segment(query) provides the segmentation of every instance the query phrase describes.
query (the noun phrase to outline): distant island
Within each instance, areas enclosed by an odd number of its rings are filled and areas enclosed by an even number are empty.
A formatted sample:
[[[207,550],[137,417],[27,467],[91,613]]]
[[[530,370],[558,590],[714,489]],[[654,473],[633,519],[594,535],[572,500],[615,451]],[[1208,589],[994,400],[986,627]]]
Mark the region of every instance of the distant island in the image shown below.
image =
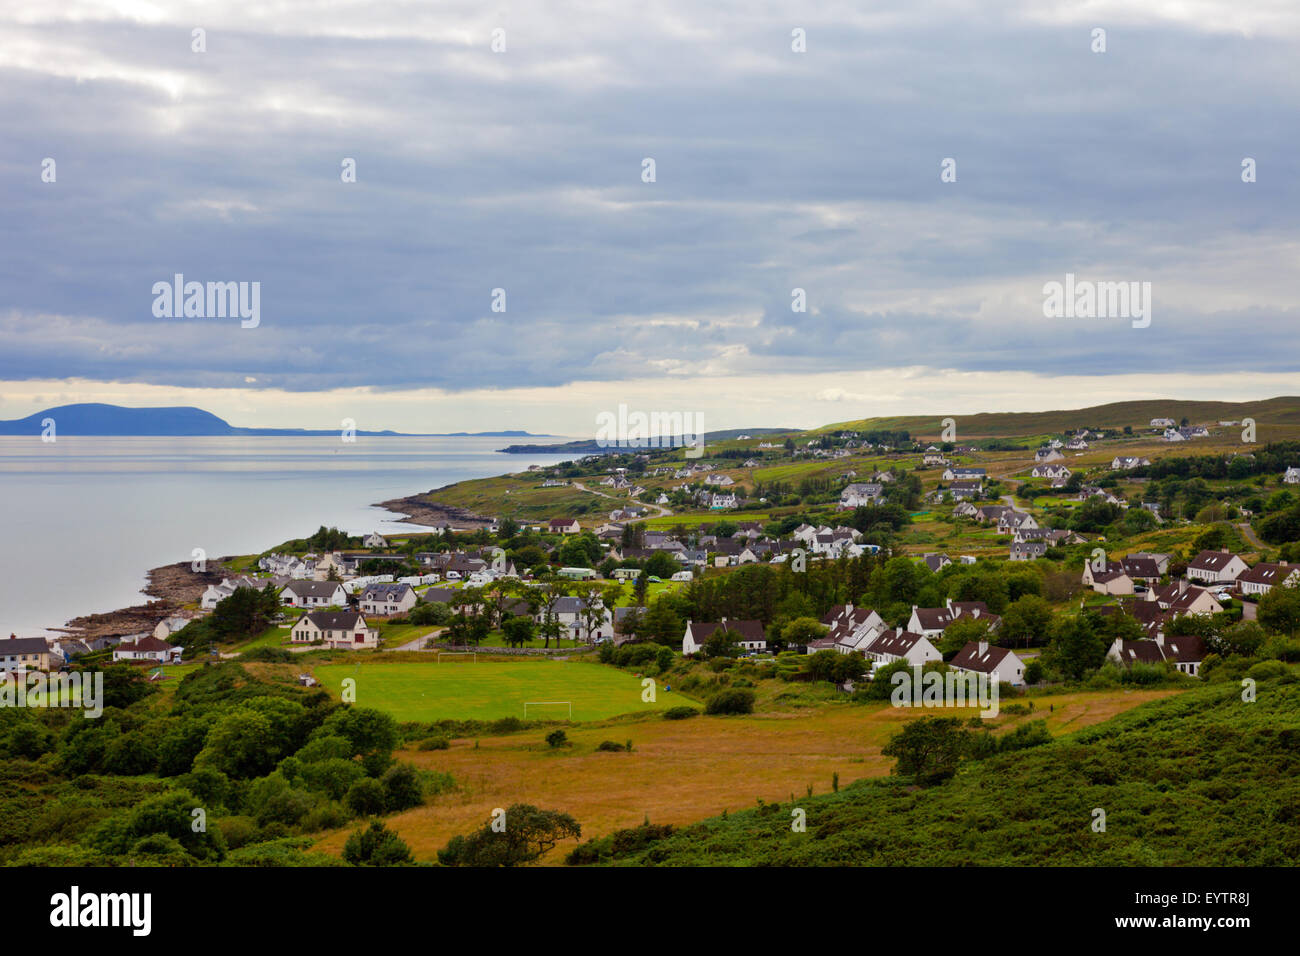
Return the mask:
[[[583,439],[551,444],[516,444],[497,450],[509,454],[566,454],[583,455],[617,454],[652,448],[676,448],[694,445],[698,439],[692,436],[658,436],[651,438],[619,442],[603,443],[595,439]],[[794,433],[800,429],[762,427],[745,429],[732,429],[707,432],[703,435],[705,443],[725,441],[766,435]]]
[[[305,437],[339,435],[340,429],[317,430],[284,428],[250,428],[233,426],[211,413],[195,407],[134,408],[98,403],[79,403],[51,408],[20,419],[0,421],[0,436],[40,436],[45,429],[45,420],[53,420],[56,435],[113,437],[195,437],[224,436]],[[358,436],[427,437],[498,437],[502,438],[543,437],[522,430],[414,434],[384,430],[378,431],[356,430]]]

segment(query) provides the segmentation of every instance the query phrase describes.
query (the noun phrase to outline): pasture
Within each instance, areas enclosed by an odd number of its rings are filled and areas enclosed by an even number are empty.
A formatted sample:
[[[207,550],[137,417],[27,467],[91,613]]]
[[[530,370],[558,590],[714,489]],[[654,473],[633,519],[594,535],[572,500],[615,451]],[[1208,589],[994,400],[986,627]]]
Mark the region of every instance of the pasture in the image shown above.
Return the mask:
[[[333,696],[339,696],[344,678],[356,679],[356,704],[385,711],[398,720],[424,722],[445,719],[493,720],[505,717],[524,718],[524,702],[571,701],[573,721],[600,720],[624,714],[648,712],[691,701],[658,686],[656,703],[643,703],[641,682],[632,675],[594,663],[545,660],[485,660],[481,652],[477,663],[471,658],[442,658],[442,663],[420,662],[325,664],[314,667],[314,675]],[[528,719],[568,719],[568,707],[528,707]]]

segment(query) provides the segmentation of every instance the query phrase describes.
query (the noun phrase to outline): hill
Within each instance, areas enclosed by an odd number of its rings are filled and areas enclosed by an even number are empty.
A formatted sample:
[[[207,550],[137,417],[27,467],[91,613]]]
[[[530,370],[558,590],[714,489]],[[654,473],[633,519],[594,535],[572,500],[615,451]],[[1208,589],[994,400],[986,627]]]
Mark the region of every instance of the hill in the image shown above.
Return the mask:
[[[136,408],[97,403],[80,403],[51,408],[20,419],[0,421],[0,435],[15,436],[41,435],[44,419],[54,419],[57,435],[82,436],[163,436],[176,437],[243,436],[291,437],[298,436],[333,436],[339,434],[337,429],[322,430],[237,427],[202,409],[187,406]],[[416,437],[532,437],[529,432],[516,430],[473,433],[460,432],[443,435],[411,436]],[[358,430],[357,434],[363,436],[399,436],[403,434],[389,430],[377,431]]]
[[[1112,403],[1075,409],[1020,413],[983,413],[957,416],[923,415],[870,418],[827,425],[813,430],[818,433],[848,430],[905,430],[914,436],[933,438],[940,435],[945,417],[956,418],[959,438],[1035,436],[1085,428],[1148,428],[1151,420],[1158,418],[1186,419],[1195,424],[1252,417],[1259,424],[1300,426],[1300,397],[1290,396],[1251,402],[1227,402],[1168,400],[1148,400]]]
[[[1236,682],[1212,684],[1136,708],[1112,720],[1030,749],[968,763],[947,784],[920,790],[897,778],[859,781],[832,795],[804,798],[710,819],[661,838],[649,827],[588,844],[586,856],[621,865],[795,866],[834,865],[911,866],[1004,865],[1190,866],[1293,865],[1300,850],[1300,684],[1292,673],[1258,682],[1258,702],[1244,704]],[[806,810],[807,833],[791,832],[792,808]],[[1105,832],[1093,832],[1097,808],[1105,811]]]

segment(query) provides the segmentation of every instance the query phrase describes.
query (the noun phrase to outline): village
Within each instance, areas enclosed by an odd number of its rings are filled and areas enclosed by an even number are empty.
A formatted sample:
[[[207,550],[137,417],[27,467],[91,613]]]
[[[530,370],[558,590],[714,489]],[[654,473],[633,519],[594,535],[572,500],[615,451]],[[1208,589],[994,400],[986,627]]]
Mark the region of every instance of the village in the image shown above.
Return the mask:
[[[279,612],[252,644],[301,651],[417,651],[469,646],[502,653],[572,652],[646,641],[667,642],[663,614],[652,614],[651,598],[671,600],[697,582],[759,565],[790,574],[855,561],[879,570],[902,558],[936,581],[950,574],[1031,566],[1081,568],[1051,610],[1059,616],[1070,603],[1132,624],[1107,643],[1105,658],[1121,666],[1161,665],[1195,678],[1210,649],[1205,635],[1181,619],[1254,621],[1259,599],[1274,588],[1300,585],[1300,565],[1262,558],[1258,548],[1116,549],[1097,528],[1185,542],[1206,531],[1193,516],[1175,514],[1174,501],[1147,498],[1152,454],[1111,453],[1194,442],[1239,427],[1237,420],[1194,426],[1159,417],[1146,428],[1081,428],[1043,437],[1036,449],[914,440],[903,434],[846,430],[809,436],[739,437],[706,449],[705,460],[672,464],[682,449],[595,455],[513,476],[511,510],[471,528],[349,538],[345,547],[282,549],[228,561],[232,570],[150,631],[83,639],[11,638],[0,657],[5,671],[64,669],[87,655],[150,668],[154,680],[185,660],[236,655],[248,642],[186,641],[185,631],[241,591],[272,592]],[[863,663],[841,686],[847,693],[882,667],[939,663],[1019,687],[1043,681],[1038,661],[1047,633],[1000,640],[1005,606],[944,596],[940,602],[873,609],[857,593],[816,612],[820,629],[782,640],[786,620],[729,617],[700,621],[676,604],[681,655],[766,657],[778,653],[851,655]],[[1230,502],[1210,514],[1213,539],[1242,528],[1249,544],[1251,508]],[[546,516],[548,494],[586,500],[568,516]],[[1279,473],[1254,477],[1282,489],[1300,483],[1300,467],[1288,464]],[[1253,463],[1254,453],[1241,447],[1225,458]],[[1101,524],[1078,520],[1101,508]],[[954,646],[949,632],[973,637]],[[341,533],[321,528],[322,542]]]

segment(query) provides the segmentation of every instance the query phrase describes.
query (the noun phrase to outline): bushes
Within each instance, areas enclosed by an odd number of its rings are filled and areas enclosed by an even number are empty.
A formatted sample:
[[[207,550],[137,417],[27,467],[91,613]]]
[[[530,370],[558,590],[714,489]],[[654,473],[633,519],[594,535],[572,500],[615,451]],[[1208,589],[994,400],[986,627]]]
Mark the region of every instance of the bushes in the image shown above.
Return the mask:
[[[567,745],[568,741],[566,733],[562,729],[557,729],[548,734],[545,739],[548,746],[554,749],[563,747]]]
[[[374,821],[367,830],[358,830],[348,838],[343,851],[343,857],[349,863],[356,866],[386,866],[408,864],[413,862],[409,847],[396,834],[389,831],[381,822]]]
[[[450,748],[449,740],[445,737],[439,736],[435,736],[421,740],[417,746],[418,750],[423,751],[446,750]]]
[[[597,751],[608,752],[622,752],[626,749],[624,745],[614,741],[606,740],[600,743],[597,747]]]
[[[753,690],[742,688],[732,688],[723,690],[709,698],[706,704],[705,713],[711,715],[749,714],[753,712],[755,700],[755,694]]]
[[[664,711],[662,716],[666,720],[681,720],[690,718],[696,716],[699,712],[697,709],[689,706],[675,706]]]
[[[387,803],[387,794],[383,785],[378,781],[372,778],[364,778],[353,784],[346,794],[344,802],[350,811],[359,816],[368,816],[381,814],[385,811]]]

